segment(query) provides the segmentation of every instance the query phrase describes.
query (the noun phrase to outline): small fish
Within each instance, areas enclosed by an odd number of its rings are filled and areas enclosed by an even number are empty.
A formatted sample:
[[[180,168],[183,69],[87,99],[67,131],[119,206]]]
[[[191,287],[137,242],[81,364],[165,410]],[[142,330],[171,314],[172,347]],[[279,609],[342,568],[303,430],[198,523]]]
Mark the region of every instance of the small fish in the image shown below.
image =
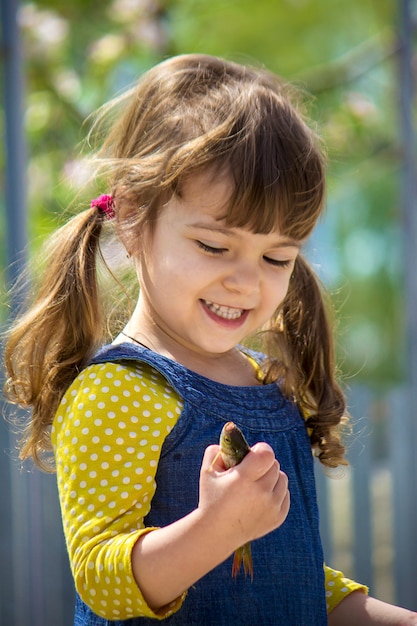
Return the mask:
[[[233,422],[229,421],[224,426],[221,432],[219,444],[220,446],[220,453],[226,468],[230,468],[240,463],[250,450],[250,448],[242,432]],[[235,551],[232,567],[232,575],[235,579],[239,571],[243,561],[243,566],[245,577],[249,574],[253,581],[253,567],[250,542],[248,542]]]

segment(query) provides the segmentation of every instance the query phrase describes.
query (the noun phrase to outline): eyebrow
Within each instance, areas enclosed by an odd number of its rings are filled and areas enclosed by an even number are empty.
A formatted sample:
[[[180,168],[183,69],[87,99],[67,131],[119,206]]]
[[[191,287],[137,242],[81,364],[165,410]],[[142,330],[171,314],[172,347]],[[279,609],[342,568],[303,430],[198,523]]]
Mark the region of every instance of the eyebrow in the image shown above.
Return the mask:
[[[225,235],[235,237],[237,236],[237,233],[232,229],[221,227],[222,226],[213,225],[203,222],[197,222],[195,223],[186,224],[187,227],[204,230],[211,232],[219,233]],[[282,238],[282,240],[275,243],[272,247],[280,248],[285,247],[293,247],[300,248],[301,244],[300,242],[291,238]]]

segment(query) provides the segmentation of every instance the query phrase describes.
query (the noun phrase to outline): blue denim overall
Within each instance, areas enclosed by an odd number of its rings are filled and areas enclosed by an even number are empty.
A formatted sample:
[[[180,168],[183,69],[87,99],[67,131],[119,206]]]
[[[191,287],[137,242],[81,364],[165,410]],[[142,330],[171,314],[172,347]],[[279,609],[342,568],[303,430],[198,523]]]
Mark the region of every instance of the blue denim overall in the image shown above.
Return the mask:
[[[284,398],[276,384],[246,387],[230,386],[211,381],[158,354],[136,345],[127,343],[103,348],[93,359],[92,363],[139,360],[148,363],[161,372],[184,401],[184,407],[178,422],[164,442],[156,477],[157,488],[145,524],[151,526],[165,526],[197,508],[200,467],[205,447],[218,441],[220,432],[225,422],[232,420],[242,429],[250,446],[259,441],[266,441],[272,446],[284,472],[288,475],[291,505],[288,517],[280,528],[252,543],[254,579],[245,578],[242,571],[234,580],[231,575],[232,557],[217,567],[190,588],[183,605],[178,612],[163,621],[170,626],[322,626],[327,624],[323,562],[311,448],[304,422],[295,404]],[[123,621],[109,621],[94,614],[77,596],[74,626],[144,626],[156,623],[154,619],[136,618]]]

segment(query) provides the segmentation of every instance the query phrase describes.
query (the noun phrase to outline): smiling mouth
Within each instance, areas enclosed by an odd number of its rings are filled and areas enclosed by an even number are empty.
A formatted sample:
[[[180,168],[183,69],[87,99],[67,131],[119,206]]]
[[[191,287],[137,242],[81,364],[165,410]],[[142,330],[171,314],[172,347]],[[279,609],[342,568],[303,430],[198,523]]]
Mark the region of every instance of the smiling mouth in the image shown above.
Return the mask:
[[[211,311],[216,315],[224,319],[231,320],[239,319],[245,311],[244,309],[240,309],[234,308],[229,307],[204,300],[204,303],[210,311]]]

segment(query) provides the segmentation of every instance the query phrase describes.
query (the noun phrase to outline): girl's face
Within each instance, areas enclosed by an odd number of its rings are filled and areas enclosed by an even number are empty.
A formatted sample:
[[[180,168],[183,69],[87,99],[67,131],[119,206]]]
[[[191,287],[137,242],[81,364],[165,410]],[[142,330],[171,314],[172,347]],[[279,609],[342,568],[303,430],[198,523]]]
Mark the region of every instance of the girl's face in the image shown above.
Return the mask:
[[[174,197],[162,208],[153,233],[145,241],[144,252],[138,264],[138,271],[141,288],[134,326],[141,334],[160,346],[176,345],[201,356],[219,356],[231,350],[246,337],[264,325],[272,316],[286,294],[295,260],[299,251],[299,242],[283,237],[277,232],[257,234],[245,229],[226,227],[225,223],[216,219],[221,213],[230,191],[227,177],[213,179],[201,173],[190,180],[185,187],[182,198]]]

